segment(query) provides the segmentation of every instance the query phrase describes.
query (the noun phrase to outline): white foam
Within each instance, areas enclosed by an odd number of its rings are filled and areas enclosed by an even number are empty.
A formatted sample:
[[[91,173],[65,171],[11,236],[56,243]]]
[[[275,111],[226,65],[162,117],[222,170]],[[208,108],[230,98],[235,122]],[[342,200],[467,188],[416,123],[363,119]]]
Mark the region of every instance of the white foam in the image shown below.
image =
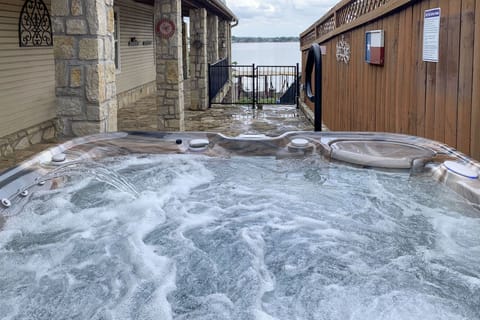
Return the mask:
[[[61,319],[66,317],[93,318],[98,315],[113,319],[231,318],[282,319],[409,319],[422,317],[428,319],[467,319],[477,312],[480,299],[470,293],[480,291],[480,222],[472,210],[466,218],[467,205],[459,208],[459,200],[424,180],[411,179],[408,175],[368,171],[336,165],[329,168],[315,161],[278,161],[272,158],[213,159],[199,155],[193,156],[169,155],[144,157],[130,156],[103,164],[134,185],[139,194],[136,198],[92,177],[76,175],[61,189],[36,193],[20,215],[9,218],[0,236],[0,307],[13,304],[14,308],[5,308],[5,318],[28,318],[45,308],[48,319]]]

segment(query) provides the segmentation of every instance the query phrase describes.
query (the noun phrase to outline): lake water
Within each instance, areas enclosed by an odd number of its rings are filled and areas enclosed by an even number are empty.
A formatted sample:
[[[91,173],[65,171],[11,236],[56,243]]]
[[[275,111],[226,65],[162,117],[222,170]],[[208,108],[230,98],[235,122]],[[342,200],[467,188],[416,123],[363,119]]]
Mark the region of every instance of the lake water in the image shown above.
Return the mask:
[[[249,65],[254,63],[258,65],[294,65],[300,62],[301,55],[300,50],[300,46],[298,42],[265,42],[261,43],[232,43],[232,61],[242,65]]]

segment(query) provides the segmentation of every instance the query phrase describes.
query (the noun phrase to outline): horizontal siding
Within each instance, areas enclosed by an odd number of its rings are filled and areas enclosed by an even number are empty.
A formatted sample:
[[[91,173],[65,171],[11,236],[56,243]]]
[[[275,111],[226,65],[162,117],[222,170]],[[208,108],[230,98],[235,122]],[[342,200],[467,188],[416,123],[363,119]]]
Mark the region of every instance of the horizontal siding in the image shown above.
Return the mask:
[[[121,93],[150,82],[155,81],[156,75],[154,58],[153,27],[153,7],[137,3],[132,0],[119,0],[114,3],[119,8],[120,57],[121,64],[120,71],[117,75],[117,92]],[[144,41],[152,41],[152,45],[146,46],[129,47],[128,43],[132,37],[135,37],[140,43]]]
[[[31,48],[20,48],[18,44],[18,20],[24,0],[0,0],[0,137],[41,123],[55,117],[55,80],[53,52],[53,47]],[[44,0],[45,4],[50,8],[50,0]]]

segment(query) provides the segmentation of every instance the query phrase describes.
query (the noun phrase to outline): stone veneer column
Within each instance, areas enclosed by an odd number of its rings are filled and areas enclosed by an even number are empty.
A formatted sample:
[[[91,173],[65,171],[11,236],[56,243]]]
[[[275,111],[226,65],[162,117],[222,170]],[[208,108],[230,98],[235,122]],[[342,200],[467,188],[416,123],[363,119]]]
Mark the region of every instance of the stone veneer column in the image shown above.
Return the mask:
[[[204,110],[208,108],[208,74],[207,51],[207,12],[205,8],[198,9],[191,9],[189,14],[190,16],[190,75],[191,105],[191,109],[196,110]]]
[[[65,136],[81,136],[90,134],[117,130],[117,107],[113,42],[114,22],[113,0],[52,0],[51,7],[52,22],[54,37],[54,50],[57,116],[59,117],[62,128],[61,134]]]
[[[184,89],[184,106],[191,107],[191,102],[190,77],[190,71],[189,69],[190,65],[189,61],[188,36],[187,27],[188,29],[188,25],[185,21],[182,24],[182,45],[183,63],[183,67]]]
[[[228,55],[227,39],[228,29],[230,27],[230,23],[228,21],[224,20],[219,20],[218,25],[218,53],[219,59],[223,59],[227,57]]]
[[[219,56],[218,47],[218,38],[219,34],[218,30],[219,24],[218,16],[209,14],[207,16],[207,43],[208,41],[207,48],[208,51],[207,56],[207,63],[214,63],[218,61],[218,54]]]
[[[156,100],[157,104],[157,130],[172,131],[184,131],[184,94],[182,46],[182,21],[181,0],[155,0],[154,9],[155,27],[160,20],[168,20],[174,23],[175,29],[172,36],[168,38],[162,37],[158,34],[155,35],[156,47],[156,72],[157,94]]]
[[[232,62],[232,34],[231,29],[232,29],[230,24],[228,24],[227,31],[227,37],[226,43],[227,51],[227,55],[229,59],[229,64],[233,63]]]

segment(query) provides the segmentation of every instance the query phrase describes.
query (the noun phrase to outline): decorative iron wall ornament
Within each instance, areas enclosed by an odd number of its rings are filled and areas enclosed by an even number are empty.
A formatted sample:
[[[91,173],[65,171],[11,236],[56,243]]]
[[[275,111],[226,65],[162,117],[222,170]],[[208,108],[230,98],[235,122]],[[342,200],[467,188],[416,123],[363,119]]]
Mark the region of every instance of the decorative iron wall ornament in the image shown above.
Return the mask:
[[[337,41],[336,50],[336,57],[338,62],[343,61],[347,65],[350,59],[350,46],[345,40],[343,34],[341,39],[338,43]]]
[[[19,43],[20,47],[31,47],[52,46],[53,44],[52,29],[50,16],[47,7],[42,0],[26,0],[26,1],[21,10],[19,21]]]

